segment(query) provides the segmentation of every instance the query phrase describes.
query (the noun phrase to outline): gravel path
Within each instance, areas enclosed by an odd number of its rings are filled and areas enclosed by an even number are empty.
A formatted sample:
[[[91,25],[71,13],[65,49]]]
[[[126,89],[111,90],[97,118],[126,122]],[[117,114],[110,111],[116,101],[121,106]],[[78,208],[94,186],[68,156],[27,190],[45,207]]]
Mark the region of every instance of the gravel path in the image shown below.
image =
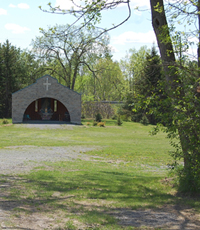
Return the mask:
[[[81,159],[87,160],[91,159],[91,157],[83,153],[90,151],[94,149],[94,147],[76,146],[70,147],[72,146],[66,147],[45,147],[23,146],[11,146],[3,149],[0,149],[0,174],[12,174],[17,172],[28,171],[32,169],[34,167],[45,161],[50,161],[52,162],[64,160],[74,160],[78,158]]]

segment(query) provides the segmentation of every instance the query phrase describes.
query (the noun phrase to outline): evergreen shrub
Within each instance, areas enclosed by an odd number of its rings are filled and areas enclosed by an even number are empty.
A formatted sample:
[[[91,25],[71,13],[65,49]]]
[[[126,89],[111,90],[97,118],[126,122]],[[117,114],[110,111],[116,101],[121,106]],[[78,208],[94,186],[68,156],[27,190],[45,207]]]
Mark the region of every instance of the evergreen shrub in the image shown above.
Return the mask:
[[[149,121],[146,115],[143,115],[142,120],[141,118],[140,123],[142,123],[144,125],[148,125],[149,123]]]
[[[102,121],[102,117],[100,113],[97,113],[95,116],[95,121],[97,122],[101,122]]]
[[[2,124],[9,124],[9,121],[7,119],[3,119],[2,122]]]
[[[98,122],[94,121],[93,122],[93,126],[97,126]]]
[[[116,122],[118,126],[121,126],[123,123],[121,119],[121,118],[120,114],[117,118],[117,122]]]

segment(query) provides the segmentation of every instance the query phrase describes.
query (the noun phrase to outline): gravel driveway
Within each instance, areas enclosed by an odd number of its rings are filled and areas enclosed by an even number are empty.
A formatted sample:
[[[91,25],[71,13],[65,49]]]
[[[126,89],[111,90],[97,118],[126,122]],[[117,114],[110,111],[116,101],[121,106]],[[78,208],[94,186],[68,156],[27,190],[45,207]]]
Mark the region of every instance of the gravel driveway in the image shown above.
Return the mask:
[[[66,160],[74,160],[78,158],[81,159],[87,160],[91,159],[91,157],[83,153],[90,151],[94,149],[94,147],[76,146],[70,147],[72,146],[66,147],[45,147],[23,146],[11,146],[3,149],[0,149],[0,174],[12,174],[18,172],[28,171],[32,169],[34,167],[45,161],[50,161],[52,162]]]

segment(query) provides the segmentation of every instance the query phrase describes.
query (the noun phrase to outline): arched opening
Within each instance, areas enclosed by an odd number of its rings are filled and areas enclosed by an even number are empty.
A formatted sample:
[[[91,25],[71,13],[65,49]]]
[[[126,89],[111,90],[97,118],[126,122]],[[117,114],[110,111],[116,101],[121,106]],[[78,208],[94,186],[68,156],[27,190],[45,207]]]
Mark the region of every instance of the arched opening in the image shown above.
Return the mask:
[[[69,112],[65,106],[59,101],[53,98],[48,98],[44,97],[46,98],[40,98],[34,101],[29,105],[25,111],[23,119],[24,122],[31,121],[41,121],[45,122],[50,121],[59,121],[70,122],[70,116]]]

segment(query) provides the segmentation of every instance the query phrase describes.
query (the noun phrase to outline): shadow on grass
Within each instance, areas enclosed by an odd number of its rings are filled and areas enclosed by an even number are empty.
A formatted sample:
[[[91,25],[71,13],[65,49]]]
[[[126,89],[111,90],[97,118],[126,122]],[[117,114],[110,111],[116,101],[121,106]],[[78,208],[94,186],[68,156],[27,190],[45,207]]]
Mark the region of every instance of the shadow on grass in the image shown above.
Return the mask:
[[[168,193],[169,189],[160,182],[161,178],[152,176],[147,177],[138,175],[132,176],[127,173],[121,173],[117,171],[98,171],[94,172],[82,171],[66,172],[41,170],[22,177],[14,177],[2,175],[0,180],[1,184],[0,189],[1,190],[0,209],[12,212],[26,212],[26,214],[38,213],[42,212],[49,213],[57,211],[61,211],[68,214],[78,216],[79,220],[93,226],[93,230],[95,225],[112,226],[116,225],[123,226],[142,227],[140,226],[155,227],[171,223],[171,227],[177,225],[181,229],[185,229],[190,222],[186,215],[183,214],[185,207],[178,205],[180,200],[185,198],[176,197]],[[168,205],[174,206],[173,212],[164,208],[159,208]],[[200,226],[198,221],[193,224]],[[182,222],[178,217],[182,216]]]

